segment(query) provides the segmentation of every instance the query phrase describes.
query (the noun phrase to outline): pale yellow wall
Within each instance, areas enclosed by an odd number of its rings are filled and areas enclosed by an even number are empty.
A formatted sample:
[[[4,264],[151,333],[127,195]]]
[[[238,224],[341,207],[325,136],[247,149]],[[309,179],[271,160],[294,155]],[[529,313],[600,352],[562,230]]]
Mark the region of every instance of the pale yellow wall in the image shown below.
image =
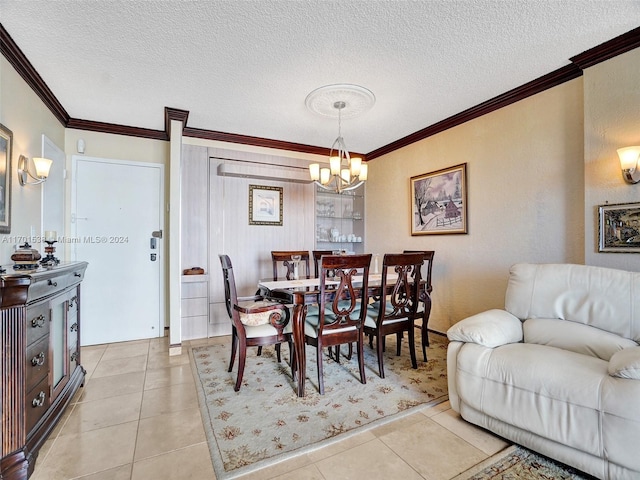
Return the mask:
[[[375,253],[396,252],[405,249],[436,250],[433,272],[433,305],[429,327],[444,332],[449,326],[467,316],[491,308],[503,308],[509,266],[518,262],[564,262],[583,263],[584,228],[582,79],[579,78],[371,161],[366,193],[366,248]],[[410,236],[410,177],[456,165],[467,162],[468,200],[468,234]]]
[[[585,223],[586,229],[585,242],[586,264],[640,271],[640,253],[598,253],[598,205],[635,202],[640,202],[640,184],[629,185],[622,179],[618,157],[616,152],[618,148],[634,145],[640,145],[640,48],[584,70],[585,121]]]
[[[35,235],[40,236],[41,214],[41,185],[21,187],[18,182],[17,173],[17,163],[19,155],[24,155],[29,158],[42,156],[42,135],[44,134],[60,148],[64,149],[64,129],[62,125],[27,84],[22,79],[4,57],[0,55],[0,123],[13,132],[13,149],[10,169],[12,186],[11,225],[11,233],[0,235],[0,264],[13,264],[10,259],[15,243],[23,243],[31,234],[31,227],[34,227]]]

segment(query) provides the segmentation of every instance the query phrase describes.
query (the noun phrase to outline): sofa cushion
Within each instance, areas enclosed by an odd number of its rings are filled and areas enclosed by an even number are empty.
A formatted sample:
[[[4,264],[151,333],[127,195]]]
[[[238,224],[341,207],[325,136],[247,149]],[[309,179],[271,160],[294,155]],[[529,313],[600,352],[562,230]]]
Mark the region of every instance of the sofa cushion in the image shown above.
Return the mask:
[[[590,325],[633,340],[640,343],[640,323],[636,320],[640,307],[640,273],[592,266],[564,264],[517,264],[511,267],[505,300],[505,309],[522,320],[530,318],[557,318]]]
[[[610,359],[608,369],[610,375],[612,376],[629,379],[640,379],[640,346],[636,346],[634,347],[626,348],[615,353]]]
[[[523,324],[524,342],[529,343],[552,346],[582,354],[594,356],[603,360],[609,361],[614,354],[629,347],[637,346],[636,342],[588,325],[565,320],[536,318],[526,320]]]
[[[451,341],[456,341],[479,344],[489,348],[493,348],[498,346],[522,341],[522,324],[520,320],[504,310],[494,309],[467,318],[453,325],[447,332],[448,339]]]

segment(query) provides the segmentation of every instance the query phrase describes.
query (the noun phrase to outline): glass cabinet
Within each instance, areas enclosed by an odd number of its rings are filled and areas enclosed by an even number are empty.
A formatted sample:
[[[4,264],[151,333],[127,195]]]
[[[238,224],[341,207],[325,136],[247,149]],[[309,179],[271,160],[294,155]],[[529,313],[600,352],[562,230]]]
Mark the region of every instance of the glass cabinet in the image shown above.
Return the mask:
[[[364,184],[355,190],[339,194],[326,191],[316,186],[316,240],[315,244],[317,250],[340,250],[349,253],[364,253]]]

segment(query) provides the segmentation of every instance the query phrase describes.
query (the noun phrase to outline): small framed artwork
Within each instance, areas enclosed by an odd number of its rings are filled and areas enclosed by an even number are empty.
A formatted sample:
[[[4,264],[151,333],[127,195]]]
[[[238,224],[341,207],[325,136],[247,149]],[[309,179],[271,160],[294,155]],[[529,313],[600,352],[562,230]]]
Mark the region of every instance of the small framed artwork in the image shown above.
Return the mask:
[[[283,226],[283,188],[270,186],[249,185],[249,225],[262,225]]]
[[[466,163],[444,169],[412,177],[410,181],[411,203],[411,235],[444,234],[467,234],[468,216],[466,168]]]
[[[640,203],[628,203],[620,204],[602,205],[598,207],[599,213],[599,252],[640,253]]]
[[[11,207],[11,170],[10,170],[12,154],[12,143],[13,137],[12,132],[0,123],[0,233],[10,233],[11,227],[10,221]]]

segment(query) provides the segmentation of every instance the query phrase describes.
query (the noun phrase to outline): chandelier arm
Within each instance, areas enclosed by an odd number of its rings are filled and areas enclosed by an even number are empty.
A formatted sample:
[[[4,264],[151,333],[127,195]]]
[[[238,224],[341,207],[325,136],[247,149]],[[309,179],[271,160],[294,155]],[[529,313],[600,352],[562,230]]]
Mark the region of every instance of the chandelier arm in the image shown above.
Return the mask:
[[[364,183],[364,181],[358,181],[356,184],[348,186],[349,187],[342,188],[342,191],[350,191],[356,189]]]

